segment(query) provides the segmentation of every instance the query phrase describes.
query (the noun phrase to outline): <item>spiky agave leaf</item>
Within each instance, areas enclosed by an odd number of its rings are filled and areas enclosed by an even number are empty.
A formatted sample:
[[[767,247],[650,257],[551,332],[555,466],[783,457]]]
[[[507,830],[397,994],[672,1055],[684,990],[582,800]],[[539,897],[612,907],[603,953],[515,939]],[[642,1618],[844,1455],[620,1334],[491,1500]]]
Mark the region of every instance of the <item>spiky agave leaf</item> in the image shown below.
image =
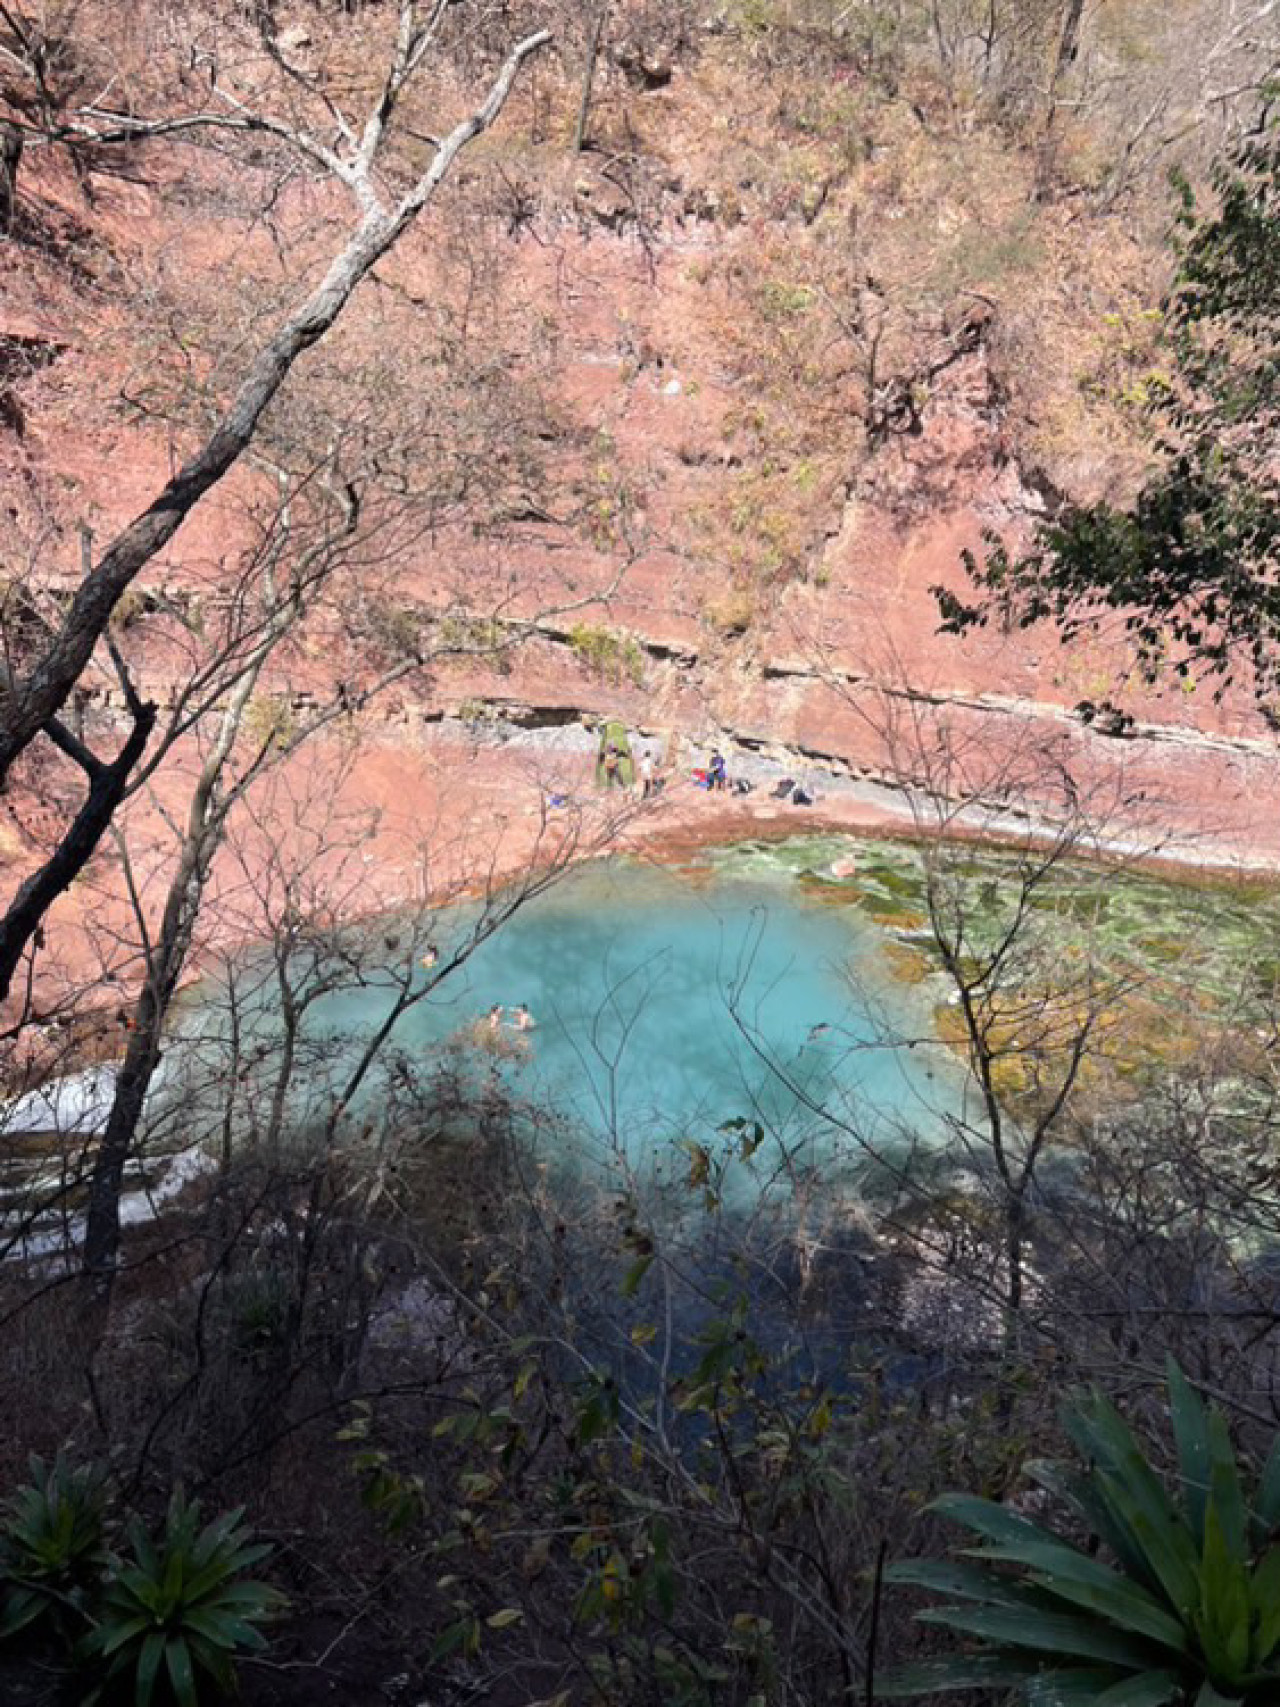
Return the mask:
[[[1252,1608],[1246,1563],[1232,1547],[1219,1516],[1216,1502],[1211,1498],[1206,1509],[1204,1550],[1200,1575],[1201,1600],[1193,1615],[1193,1624],[1212,1680],[1229,1688],[1242,1686],[1250,1671]]]
[[[1083,1472],[1042,1464],[1028,1466],[1037,1482],[1068,1502],[1116,1557],[1114,1566],[995,1502],[965,1495],[944,1496],[932,1507],[977,1534],[981,1544],[951,1563],[913,1561],[891,1567],[886,1579],[931,1589],[953,1602],[916,1615],[979,1640],[976,1650],[892,1673],[885,1681],[885,1699],[962,1688],[1013,1685],[1026,1707],[1280,1707],[1280,1545],[1251,1565],[1249,1538],[1270,1537],[1280,1519],[1280,1451],[1273,1450],[1252,1501],[1247,1500],[1225,1422],[1216,1408],[1206,1407],[1173,1365],[1169,1374],[1170,1412],[1179,1461],[1179,1499],[1173,1501],[1117,1410],[1097,1391],[1070,1407],[1067,1428],[1087,1463]]]
[[[1036,1459],[1027,1463],[1027,1474],[1037,1483],[1072,1508],[1095,1536],[1109,1548],[1125,1574],[1161,1600],[1165,1598],[1158,1576],[1153,1572],[1138,1540],[1125,1519],[1102,1496],[1093,1475]]]
[[[28,1460],[29,1481],[8,1499],[0,1526],[0,1583],[8,1579],[0,1588],[0,1638],[6,1638],[46,1621],[70,1634],[84,1626],[86,1600],[109,1563],[106,1520],[106,1473],[100,1466],[74,1466],[62,1452],[48,1467],[37,1455]]]
[[[1025,1648],[1054,1663],[1081,1659],[1138,1671],[1150,1669],[1160,1661],[1149,1645],[1095,1618],[1042,1610],[995,1607],[953,1608],[929,1608],[917,1615],[920,1622],[940,1625],[983,1638],[1004,1648]]]
[[[883,1700],[901,1699],[947,1691],[987,1690],[1003,1686],[1012,1687],[1024,1682],[1027,1676],[1027,1656],[989,1652],[982,1654],[953,1655],[903,1666],[876,1677],[876,1695]]]
[[[1280,1547],[1272,1547],[1255,1568],[1250,1586],[1250,1597],[1257,1622],[1256,1629],[1255,1652],[1257,1663],[1262,1666],[1275,1659],[1280,1645]]]
[[[1146,1562],[1147,1571],[1179,1615],[1188,1619],[1199,1598],[1199,1551],[1185,1522],[1169,1498],[1127,1425],[1103,1394],[1095,1391],[1088,1400],[1069,1408],[1063,1417],[1067,1432],[1094,1470],[1091,1479],[1099,1497],[1131,1534]]]
[[[133,1564],[119,1567],[103,1596],[98,1623],[86,1644],[86,1658],[93,1663],[109,1661],[108,1678],[131,1679],[136,1707],[146,1707],[158,1691],[181,1707],[199,1707],[202,1680],[213,1683],[224,1698],[234,1683],[233,1658],[239,1652],[261,1650],[266,1644],[257,1626],[284,1606],[284,1598],[264,1583],[245,1579],[242,1573],[270,1550],[253,1542],[239,1511],[230,1512],[201,1527],[199,1502],[187,1502],[179,1492],[172,1498],[157,1542],[137,1522],[130,1528]]]
[[[1280,1533],[1280,1432],[1272,1444],[1253,1502],[1250,1515],[1255,1545],[1262,1546]]]
[[[884,1582],[925,1588],[962,1599],[1016,1608],[1028,1604],[1029,1592],[1013,1578],[957,1561],[918,1559],[893,1562],[884,1571]]]
[[[1170,1356],[1166,1360],[1167,1382],[1170,1399],[1170,1416],[1179,1458],[1182,1498],[1186,1520],[1195,1544],[1202,1548],[1204,1537],[1204,1515],[1209,1493],[1210,1455],[1208,1415],[1202,1400],[1187,1381],[1175,1359]]]
[[[1065,1602],[1093,1613],[1129,1633],[1150,1639],[1178,1654],[1187,1652],[1187,1629],[1148,1592],[1102,1562],[1079,1551],[1037,1525],[992,1502],[968,1496],[944,1496],[932,1506],[985,1536],[1002,1537],[983,1547],[964,1550],[968,1557],[1023,1566],[1042,1606]],[[981,1580],[1002,1590],[1008,1604],[1026,1603],[1025,1589],[1020,1603],[1014,1581],[989,1573]],[[893,1580],[912,1581],[911,1575],[899,1575]],[[990,1592],[979,1598],[998,1599]]]
[[[1174,1674],[1157,1670],[1130,1676],[1108,1683],[1100,1675],[1083,1672],[1044,1675],[1033,1680],[1026,1688],[1027,1707],[1165,1707],[1180,1700],[1183,1694],[1183,1682]]]

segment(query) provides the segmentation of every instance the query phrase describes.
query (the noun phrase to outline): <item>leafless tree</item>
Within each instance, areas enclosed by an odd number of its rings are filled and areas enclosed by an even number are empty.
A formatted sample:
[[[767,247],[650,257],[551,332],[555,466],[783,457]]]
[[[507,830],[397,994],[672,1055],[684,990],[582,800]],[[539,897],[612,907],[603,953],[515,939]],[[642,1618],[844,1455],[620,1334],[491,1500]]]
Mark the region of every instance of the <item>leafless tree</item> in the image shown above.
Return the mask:
[[[544,30],[527,36],[512,48],[481,102],[443,136],[431,140],[429,164],[412,172],[406,188],[390,188],[397,174],[391,155],[404,99],[437,47],[450,9],[446,0],[400,0],[395,39],[374,98],[361,118],[347,113],[320,81],[292,63],[261,13],[256,34],[259,56],[310,102],[323,127],[297,116],[291,102],[283,117],[246,90],[245,67],[231,55],[208,63],[208,93],[193,109],[156,116],[117,111],[104,99],[73,109],[48,134],[102,145],[216,132],[267,139],[292,151],[351,194],[358,216],[321,279],[283,320],[257,352],[215,427],[157,496],[93,561],[47,634],[8,676],[0,709],[0,782],[41,733],[81,767],[89,786],[82,805],[44,872],[24,886],[6,917],[5,990],[22,947],[34,934],[52,895],[83,869],[115,813],[124,787],[150,736],[155,713],[123,683],[133,728],[113,759],[102,761],[77,739],[60,714],[99,646],[105,644],[111,616],[124,593],[193,509],[244,455],[265,412],[300,356],[326,335],[361,282],[428,205],[460,154],[498,118],[524,62],[550,39]]]

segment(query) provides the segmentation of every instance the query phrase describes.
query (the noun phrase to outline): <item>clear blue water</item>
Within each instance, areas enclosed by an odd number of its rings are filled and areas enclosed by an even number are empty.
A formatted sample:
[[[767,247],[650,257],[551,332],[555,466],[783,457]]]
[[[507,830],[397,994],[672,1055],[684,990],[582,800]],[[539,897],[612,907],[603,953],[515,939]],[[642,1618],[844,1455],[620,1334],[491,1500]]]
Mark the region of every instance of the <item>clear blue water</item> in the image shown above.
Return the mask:
[[[580,1169],[608,1161],[632,1180],[685,1180],[710,1165],[726,1196],[774,1182],[785,1188],[865,1167],[869,1157],[900,1157],[908,1142],[936,1145],[961,1094],[960,1074],[949,1054],[932,1039],[930,992],[896,983],[884,953],[887,934],[855,909],[805,893],[793,844],[789,856],[726,850],[702,870],[684,874],[622,860],[582,868],[522,911],[397,1023],[388,1065],[426,1077],[446,1055],[485,1083],[497,1078],[527,1103],[560,1111],[552,1160]],[[319,1101],[329,1098],[359,1047],[389,1012],[389,989],[375,981],[322,996],[309,1011],[311,1089]],[[507,1021],[494,1035],[483,1021],[494,1003],[527,1005],[537,1024],[522,1034]],[[444,961],[472,918],[464,911],[438,915],[430,930]],[[387,1095],[388,1079],[372,1077],[351,1113],[355,1119]],[[251,1021],[256,1037],[270,1038],[274,1015],[268,986]],[[762,1134],[747,1167],[740,1152],[757,1121]],[[216,998],[206,1005],[200,1030],[215,1031]]]

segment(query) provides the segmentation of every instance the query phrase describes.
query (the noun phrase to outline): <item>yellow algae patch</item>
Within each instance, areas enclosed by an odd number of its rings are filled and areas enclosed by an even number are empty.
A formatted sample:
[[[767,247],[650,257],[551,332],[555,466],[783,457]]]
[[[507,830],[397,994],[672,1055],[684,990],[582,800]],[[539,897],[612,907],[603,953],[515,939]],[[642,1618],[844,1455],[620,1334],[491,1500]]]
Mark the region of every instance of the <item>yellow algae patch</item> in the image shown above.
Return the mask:
[[[904,908],[890,911],[882,910],[873,903],[867,914],[871,921],[885,929],[906,932],[916,932],[924,930],[928,924],[927,918],[923,915]]]
[[[882,952],[892,977],[899,983],[910,985],[920,985],[936,971],[936,965],[927,954],[907,943],[895,941],[884,944]]]
[[[1057,994],[1023,990],[1002,991],[993,1001],[974,997],[983,1046],[990,1053],[992,1084],[1003,1105],[1021,1117],[1033,1118],[1040,1107],[1056,1099],[1065,1078],[1073,1074],[1072,1097],[1091,1098],[1106,1090],[1114,1097],[1118,1081],[1139,1082],[1149,1074],[1193,1065],[1222,1040],[1212,1000],[1194,989],[1117,988],[1112,991],[1096,987]],[[971,1045],[962,1009],[956,1002],[937,1004],[933,1013],[938,1036],[968,1065]],[[1079,1063],[1074,1060],[1081,1036],[1088,1034]]]

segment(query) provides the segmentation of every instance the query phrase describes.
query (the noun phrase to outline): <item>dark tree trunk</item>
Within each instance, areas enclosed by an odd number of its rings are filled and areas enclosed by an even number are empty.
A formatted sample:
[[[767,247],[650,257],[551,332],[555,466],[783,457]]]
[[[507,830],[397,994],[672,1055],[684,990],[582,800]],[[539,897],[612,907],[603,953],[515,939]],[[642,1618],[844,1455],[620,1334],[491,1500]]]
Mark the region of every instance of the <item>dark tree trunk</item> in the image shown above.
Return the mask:
[[[22,133],[17,127],[6,121],[0,121],[0,233],[7,234],[12,230],[16,207],[18,176],[24,145]]]
[[[219,839],[224,816],[209,812],[209,790],[193,805],[194,830],[172,884],[145,986],[140,994],[133,1017],[134,1026],[117,1080],[110,1112],[95,1157],[87,1207],[83,1267],[98,1301],[105,1304],[111,1294],[120,1240],[119,1206],[124,1167],[134,1147],[147,1094],[160,1059],[163,1028],[191,944],[202,891]]]
[[[53,901],[68,889],[93,856],[120,803],[134,767],[144,751],[156,719],[156,707],[147,704],[136,716],[134,727],[116,759],[92,771],[87,797],[47,864],[24,882],[0,920],[0,1001],[7,997],[21,959]]]
[[[1057,87],[1077,57],[1085,0],[1067,0],[1062,33],[1050,88],[1056,95]]]
[[[1046,199],[1050,192],[1053,175],[1056,138],[1055,132],[1062,84],[1078,56],[1085,0],[1066,0],[1062,30],[1049,84],[1043,129],[1037,156],[1035,195],[1037,201]]]
[[[117,1078],[111,1112],[96,1155],[86,1218],[84,1269],[98,1298],[104,1303],[110,1297],[120,1237],[119,1204],[124,1168],[131,1152],[147,1094],[159,1058],[157,1006],[152,990],[145,990],[136,1013],[137,1028],[131,1035],[126,1055]]]
[[[582,153],[586,144],[594,84],[605,28],[612,0],[602,0],[597,16],[589,46],[582,82],[580,104],[575,136],[575,153]]]

